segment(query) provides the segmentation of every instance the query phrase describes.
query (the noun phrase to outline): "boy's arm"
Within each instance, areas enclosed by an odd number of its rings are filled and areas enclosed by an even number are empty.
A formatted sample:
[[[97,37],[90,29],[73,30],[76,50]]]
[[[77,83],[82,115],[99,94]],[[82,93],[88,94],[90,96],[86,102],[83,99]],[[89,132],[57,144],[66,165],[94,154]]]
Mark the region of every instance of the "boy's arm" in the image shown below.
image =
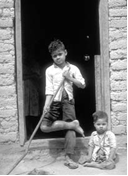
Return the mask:
[[[52,95],[46,95],[45,106],[44,104],[43,112],[45,112],[49,111],[49,107],[50,109],[49,104],[50,102],[52,97],[54,96]]]
[[[45,94],[46,95],[45,102],[43,109],[43,113],[46,112],[48,112],[50,107],[49,108],[49,104],[53,96],[53,83],[51,82],[53,82],[52,78],[53,80],[52,76],[51,71],[48,67],[45,72],[46,81]]]
[[[67,80],[72,82],[78,87],[84,89],[85,87],[85,81],[80,72],[78,68],[76,67],[75,66],[76,70],[74,71],[77,71],[73,74],[74,76],[73,78],[70,74],[70,71],[65,71],[63,74],[63,75]]]
[[[76,79],[72,77],[71,77],[69,73],[64,73],[63,76],[68,80],[74,83],[77,87],[85,89],[83,88],[85,88],[85,83],[84,85],[79,81]]]

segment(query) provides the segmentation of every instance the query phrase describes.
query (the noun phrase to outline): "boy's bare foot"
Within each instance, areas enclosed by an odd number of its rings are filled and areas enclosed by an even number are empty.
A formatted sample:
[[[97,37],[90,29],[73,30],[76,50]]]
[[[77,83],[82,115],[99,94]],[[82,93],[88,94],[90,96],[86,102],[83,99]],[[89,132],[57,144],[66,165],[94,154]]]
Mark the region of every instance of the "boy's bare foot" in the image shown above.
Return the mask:
[[[79,133],[84,137],[85,137],[83,129],[81,128],[78,120],[74,120],[73,122],[75,125],[75,131]]]
[[[73,160],[70,154],[66,154],[66,159],[65,157],[66,161],[64,165],[71,169],[75,169],[78,168],[78,164],[75,162]]]

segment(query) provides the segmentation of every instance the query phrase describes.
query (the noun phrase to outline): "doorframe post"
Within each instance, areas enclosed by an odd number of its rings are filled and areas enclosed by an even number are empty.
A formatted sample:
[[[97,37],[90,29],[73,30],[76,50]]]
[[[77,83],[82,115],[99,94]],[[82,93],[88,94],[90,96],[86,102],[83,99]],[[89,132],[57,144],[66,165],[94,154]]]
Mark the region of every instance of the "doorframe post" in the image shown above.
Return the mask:
[[[15,3],[15,34],[16,50],[16,71],[17,77],[16,75],[17,85],[17,97],[18,111],[19,127],[19,137],[21,147],[24,144],[26,140],[26,126],[24,112],[24,92],[23,77],[23,73],[22,56],[22,43],[21,26],[21,0],[16,0]]]
[[[106,0],[99,0],[99,19],[100,47],[100,56],[95,56],[95,75],[96,105],[96,110],[100,110],[104,111],[108,114],[109,118],[109,123],[108,121],[109,129],[111,128],[110,107],[110,85],[109,78],[110,80],[109,73],[110,73],[109,66],[109,28],[108,7],[108,1]],[[16,68],[17,78],[16,76],[17,84],[17,95],[18,111],[19,125],[19,129],[20,145],[24,145],[24,144],[26,140],[26,126],[24,110],[24,95],[23,76],[23,72],[22,67],[23,69],[22,60],[22,45],[21,24],[21,0],[16,0],[15,3],[15,29],[16,53]]]
[[[100,48],[100,56],[95,56],[95,75],[96,101],[96,110],[100,110],[105,111],[108,115],[109,119],[108,120],[108,125],[109,129],[111,129],[111,125],[110,110],[110,79],[109,56],[109,21],[108,12],[109,14],[108,7],[108,1],[106,0],[100,0],[99,3],[99,24]]]

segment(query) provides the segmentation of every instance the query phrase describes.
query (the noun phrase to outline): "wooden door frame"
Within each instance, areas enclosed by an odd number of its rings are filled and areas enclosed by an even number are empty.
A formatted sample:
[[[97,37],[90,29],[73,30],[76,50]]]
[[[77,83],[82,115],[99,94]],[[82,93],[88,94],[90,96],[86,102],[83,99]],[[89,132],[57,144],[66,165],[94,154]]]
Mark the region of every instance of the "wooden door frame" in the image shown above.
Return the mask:
[[[109,119],[109,128],[111,127],[110,118],[110,93],[109,72],[109,27],[108,22],[109,24],[108,13],[108,1],[106,0],[99,0],[99,18],[100,48],[100,56],[95,56],[95,82],[96,106],[96,110],[102,110],[108,113]],[[24,94],[23,81],[23,73],[22,66],[23,68],[22,61],[22,49],[21,22],[21,0],[16,0],[15,3],[15,31],[16,51],[16,64],[17,84],[17,94],[18,108],[19,128],[19,135],[20,145],[24,145],[24,144],[26,140],[26,126],[24,114],[24,99],[23,92]]]
[[[109,60],[109,24],[108,11],[109,13],[108,5],[108,1],[106,0],[99,0],[99,23],[100,49],[100,56],[95,56],[95,84],[96,106],[96,110],[100,110],[105,111],[108,115],[109,119],[108,120],[108,125],[109,129],[111,129],[111,125],[110,110],[110,75]]]
[[[23,146],[26,140],[26,124],[24,112],[24,90],[23,77],[23,73],[22,56],[22,40],[21,23],[21,0],[15,0],[15,34],[16,50],[15,48],[16,54],[16,72],[17,90],[17,102],[18,112],[19,130],[19,137],[20,145]]]

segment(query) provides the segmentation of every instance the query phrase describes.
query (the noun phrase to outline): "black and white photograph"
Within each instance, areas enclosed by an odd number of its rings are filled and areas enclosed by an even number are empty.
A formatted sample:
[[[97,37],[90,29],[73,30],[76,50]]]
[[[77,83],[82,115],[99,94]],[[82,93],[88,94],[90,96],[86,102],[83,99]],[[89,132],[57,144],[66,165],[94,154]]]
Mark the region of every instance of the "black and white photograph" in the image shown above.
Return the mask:
[[[0,0],[0,175],[127,175],[127,0],[43,0]]]

